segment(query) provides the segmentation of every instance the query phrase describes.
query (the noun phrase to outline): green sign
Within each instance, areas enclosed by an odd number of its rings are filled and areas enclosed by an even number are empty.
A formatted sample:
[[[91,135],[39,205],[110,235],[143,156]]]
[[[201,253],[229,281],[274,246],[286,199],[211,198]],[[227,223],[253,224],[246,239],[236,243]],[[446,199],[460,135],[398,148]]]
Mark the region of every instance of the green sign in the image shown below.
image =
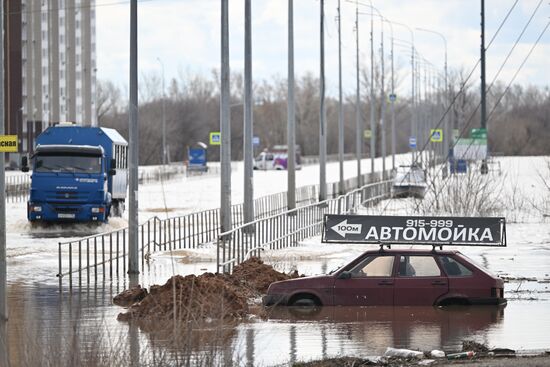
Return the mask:
[[[471,138],[474,139],[482,139],[486,140],[487,138],[487,129],[485,128],[476,128],[471,130]]]

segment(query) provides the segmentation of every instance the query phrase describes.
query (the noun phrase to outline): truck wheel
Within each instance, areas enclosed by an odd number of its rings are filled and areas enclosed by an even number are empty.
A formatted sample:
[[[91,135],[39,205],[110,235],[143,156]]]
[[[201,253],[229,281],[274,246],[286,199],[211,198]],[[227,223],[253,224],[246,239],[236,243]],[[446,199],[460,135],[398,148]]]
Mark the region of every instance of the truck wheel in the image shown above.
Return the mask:
[[[124,202],[119,201],[117,200],[118,201],[113,201],[111,209],[112,216],[115,217],[121,217],[123,214],[125,208],[124,207]]]

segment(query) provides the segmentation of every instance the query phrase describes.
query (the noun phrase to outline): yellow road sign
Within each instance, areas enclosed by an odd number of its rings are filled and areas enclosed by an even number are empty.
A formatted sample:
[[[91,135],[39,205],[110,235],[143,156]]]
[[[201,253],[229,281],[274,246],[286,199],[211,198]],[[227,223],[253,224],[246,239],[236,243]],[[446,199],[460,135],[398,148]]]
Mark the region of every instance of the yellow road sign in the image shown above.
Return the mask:
[[[17,135],[0,135],[0,152],[18,152],[18,142]]]
[[[210,136],[209,134],[210,140],[210,145],[221,145],[221,133],[219,132],[210,132]]]
[[[433,142],[442,142],[443,140],[443,130],[441,129],[431,129],[430,134],[430,141]]]
[[[364,130],[364,139],[370,139],[372,135],[371,130]]]

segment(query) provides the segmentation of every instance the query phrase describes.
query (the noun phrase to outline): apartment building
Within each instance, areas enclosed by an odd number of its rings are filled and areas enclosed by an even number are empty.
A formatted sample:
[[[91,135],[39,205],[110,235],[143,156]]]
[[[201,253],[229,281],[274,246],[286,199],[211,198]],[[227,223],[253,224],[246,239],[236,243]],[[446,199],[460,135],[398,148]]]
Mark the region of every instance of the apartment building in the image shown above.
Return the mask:
[[[95,25],[95,0],[4,0],[5,18],[5,125],[6,134],[15,134],[19,136],[21,154],[32,153],[34,138],[49,125],[62,121],[72,121],[82,125],[96,125],[96,56]],[[14,159],[18,160],[18,155],[14,155]]]

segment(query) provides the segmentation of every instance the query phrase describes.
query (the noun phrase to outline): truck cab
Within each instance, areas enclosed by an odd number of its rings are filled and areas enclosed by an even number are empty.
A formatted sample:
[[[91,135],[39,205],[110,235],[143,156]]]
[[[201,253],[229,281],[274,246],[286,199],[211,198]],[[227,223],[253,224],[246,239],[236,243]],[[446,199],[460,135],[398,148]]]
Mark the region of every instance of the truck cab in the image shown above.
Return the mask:
[[[105,222],[110,215],[122,215],[127,187],[127,178],[126,159],[127,143],[114,129],[74,126],[70,126],[57,126],[46,129],[37,139],[37,145],[31,159],[31,167],[28,166],[28,161],[24,158],[22,164],[22,171],[27,171],[32,167],[30,198],[29,196],[27,215],[29,221],[58,222]]]

